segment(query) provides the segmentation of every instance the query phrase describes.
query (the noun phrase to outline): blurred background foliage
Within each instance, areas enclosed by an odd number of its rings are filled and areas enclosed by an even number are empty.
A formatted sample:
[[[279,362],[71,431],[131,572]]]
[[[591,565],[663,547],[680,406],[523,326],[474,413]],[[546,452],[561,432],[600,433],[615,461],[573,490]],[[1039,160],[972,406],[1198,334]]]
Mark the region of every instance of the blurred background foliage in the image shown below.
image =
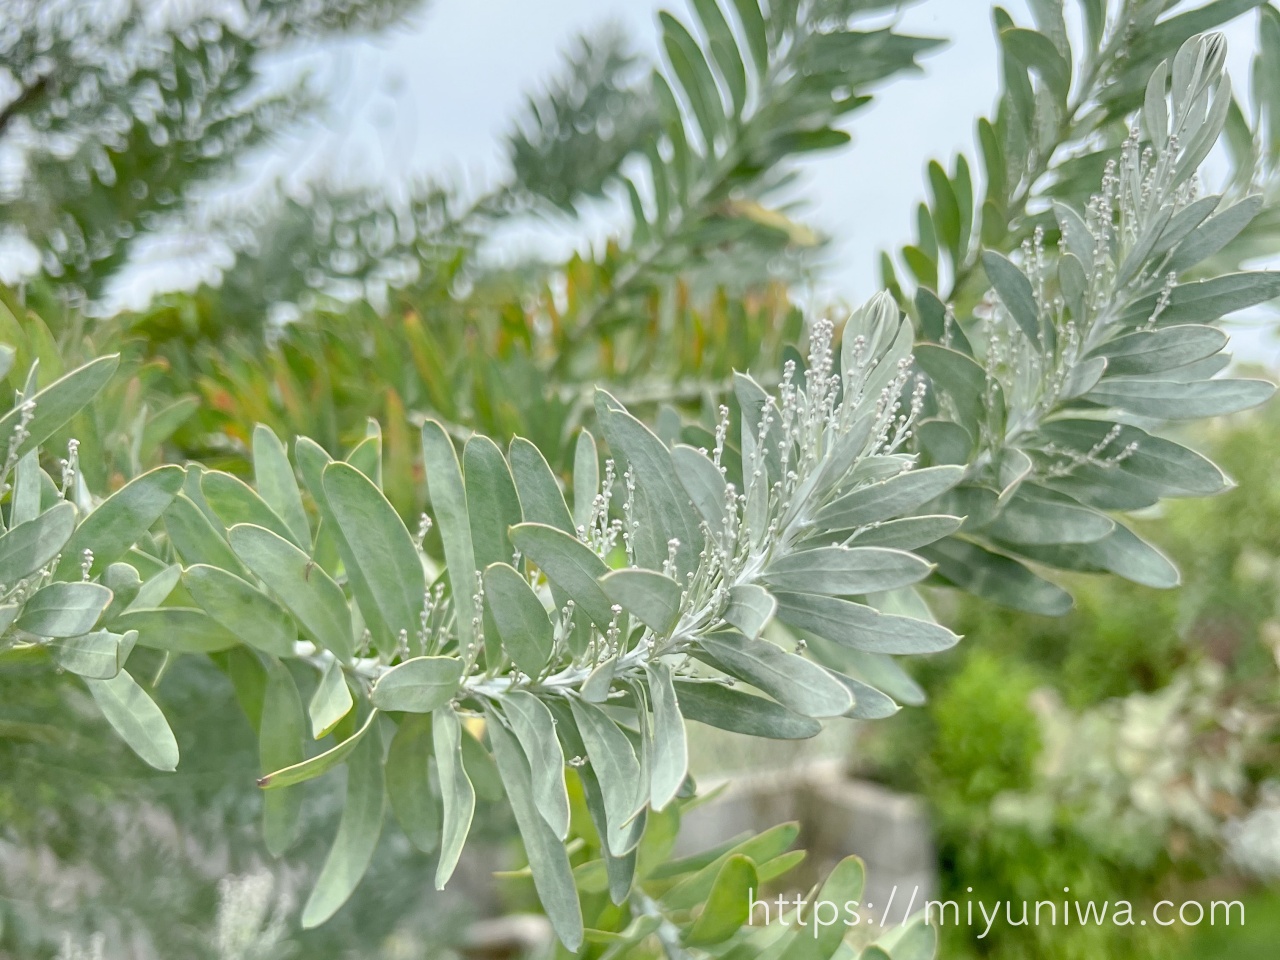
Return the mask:
[[[345,454],[381,422],[386,493],[405,516],[418,513],[423,496],[413,423],[431,414],[457,432],[529,437],[565,473],[575,428],[590,420],[589,385],[605,381],[628,406],[670,431],[673,407],[710,426],[735,369],[766,379],[805,331],[797,296],[824,242],[787,204],[797,157],[847,143],[847,121],[881,84],[912,70],[937,41],[861,26],[858,17],[897,6],[884,0],[781,2],[740,63],[718,46],[708,3],[660,24],[666,63],[655,70],[617,30],[581,37],[508,128],[506,180],[469,199],[448,182],[420,182],[397,195],[321,182],[287,193],[273,183],[242,207],[210,202],[211,193],[273,135],[318,109],[305,79],[279,83],[270,58],[327,36],[382,30],[421,6],[412,0],[265,0],[228,4],[0,0],[0,232],[34,250],[39,268],[22,286],[0,291],[0,340],[17,348],[16,370],[39,358],[42,383],[90,356],[121,349],[126,360],[106,399],[69,426],[90,486],[106,492],[159,461],[191,459],[242,472],[255,422]],[[1162,506],[1153,536],[1183,569],[1183,588],[1163,593],[1111,579],[1073,578],[1076,612],[1054,621],[941,596],[950,623],[983,640],[925,660],[916,675],[931,701],[859,733],[850,766],[859,774],[925,797],[935,818],[945,896],[1035,900],[1061,875],[1080,898],[1152,900],[1228,895],[1249,901],[1249,934],[1102,928],[945,932],[943,958],[1243,957],[1280,939],[1280,867],[1253,838],[1276,820],[1249,822],[1280,802],[1280,732],[1280,413],[1222,423],[1198,440],[1240,485],[1222,498]],[[175,777],[150,774],[64,686],[32,685],[19,672],[0,673],[0,957],[92,956],[98,930],[133,957],[430,957],[459,946],[468,917],[501,905],[426,892],[427,857],[390,832],[351,906],[318,932],[296,933],[296,895],[316,869],[338,811],[322,789],[310,794],[304,843],[284,863],[265,861],[257,837],[257,747],[248,724],[223,724],[234,695],[224,670],[188,657],[149,665],[187,761]],[[919,320],[918,288],[937,291],[964,316],[985,292],[979,247],[1015,250],[1040,227],[1052,239],[1051,199],[1081,203],[1095,188],[1159,50],[1261,4],[1220,1],[1088,59],[1081,97],[1044,110],[1034,144],[1018,134],[1024,90],[1012,82],[981,132],[982,156],[931,163],[913,241],[883,259],[885,282]],[[1251,99],[1233,104],[1227,179],[1235,196],[1261,187],[1264,211],[1217,259],[1232,265],[1275,250],[1280,228],[1280,12],[1265,4]],[[634,226],[598,250],[558,262],[494,263],[485,246],[494,233],[527,216],[573,225],[602,196],[624,196]],[[109,297],[146,241],[175,231],[226,249],[221,280],[116,314]],[[490,803],[477,818],[504,864],[514,835],[500,804]],[[1009,76],[1027,75],[1012,46],[1003,52]],[[1153,23],[1171,3],[1133,3]],[[519,879],[501,888],[528,907]],[[707,80],[731,94],[705,97]]]

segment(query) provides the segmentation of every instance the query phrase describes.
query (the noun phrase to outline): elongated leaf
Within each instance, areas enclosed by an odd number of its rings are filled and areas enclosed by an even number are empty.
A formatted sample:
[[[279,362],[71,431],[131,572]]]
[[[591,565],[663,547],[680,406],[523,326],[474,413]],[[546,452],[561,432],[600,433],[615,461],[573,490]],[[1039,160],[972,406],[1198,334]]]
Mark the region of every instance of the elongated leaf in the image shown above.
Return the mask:
[[[304,929],[314,928],[329,919],[348,899],[368,869],[382,829],[385,807],[385,794],[380,737],[375,725],[370,734],[351,755],[348,761],[347,785],[343,812],[336,837],[302,913],[301,922]]]
[[[636,810],[640,780],[640,765],[631,742],[618,727],[598,706],[575,699],[570,702],[575,722],[602,793],[608,825],[607,847],[614,856],[621,856],[629,852],[630,838],[627,826]]]
[[[441,850],[435,877],[436,890],[443,889],[454,871],[471,827],[475,803],[475,793],[462,761],[461,726],[452,708],[447,706],[435,711],[432,716],[434,752],[439,776],[443,807]]]
[[[164,525],[170,541],[179,556],[187,565],[206,564],[222,569],[246,579],[252,576],[227,543],[223,533],[216,528],[205,513],[183,493],[178,493],[164,514]]]
[[[855,546],[876,546],[906,550],[913,550],[942,539],[958,531],[962,525],[962,518],[945,515],[924,515],[889,521],[866,528],[858,533],[851,543]]]
[[[1097,542],[1077,545],[1057,545],[1023,548],[1029,559],[1063,569],[1087,572],[1111,572],[1137,583],[1158,589],[1171,589],[1179,584],[1180,577],[1176,566],[1158,550],[1122,525],[1118,525],[1109,536]]]
[[[815,522],[831,529],[847,529],[896,518],[915,510],[937,497],[957,484],[965,472],[960,466],[945,465],[908,471],[892,478],[857,489],[833,502],[818,512]]]
[[[573,522],[576,528],[585,528],[589,525],[594,507],[595,498],[600,494],[599,455],[594,438],[590,432],[584,429],[579,434],[576,442],[573,477]]]
[[[871,652],[901,654],[916,654],[936,652],[950,648],[959,640],[958,636],[938,624],[914,618],[884,614],[868,606],[834,597],[778,592],[778,618],[798,629],[805,630],[841,645]]]
[[[512,528],[511,535],[514,545],[543,571],[551,582],[556,585],[603,631],[607,630],[613,618],[612,602],[598,582],[609,570],[603,561],[589,548],[574,537],[556,528],[538,523],[524,523]]]
[[[830,547],[792,553],[776,560],[766,568],[763,577],[773,588],[817,594],[852,595],[894,589],[917,582],[927,576],[931,568],[928,563],[909,553],[895,550],[867,547],[852,548]]]
[[[703,541],[699,518],[677,475],[670,452],[656,435],[628,413],[618,401],[604,391],[597,391],[596,410],[611,451],[631,468],[635,485],[635,507],[640,526],[632,538],[640,565],[658,571],[667,559],[671,540],[679,541],[675,551],[675,569],[679,580],[696,569]]]
[[[1275,391],[1275,386],[1265,381],[1236,379],[1199,381],[1191,383],[1156,380],[1117,378],[1105,380],[1084,398],[1100,405],[1119,408],[1139,415],[1165,419],[1196,419],[1233,413],[1264,403]]]
[[[924,556],[937,564],[937,573],[956,586],[974,595],[1006,607],[1049,616],[1064,615],[1072,606],[1071,595],[1056,585],[1037,576],[1016,560],[985,550],[979,546],[950,538],[923,549]]]
[[[136,641],[136,633],[127,637],[105,630],[99,631],[56,641],[49,646],[52,656],[60,668],[80,676],[93,679],[110,679],[119,673],[130,650]]]
[[[369,596],[356,595],[368,623],[371,612],[376,612],[388,631],[392,642],[402,632],[407,637],[413,636],[418,627],[425,589],[424,575],[417,548],[404,524],[381,492],[366,476],[350,465],[339,462],[325,468],[323,482],[329,507],[341,530],[350,553],[349,564],[359,567]]]
[[[1116,527],[1109,517],[1080,506],[1048,500],[1040,496],[1031,496],[1025,487],[1012,498],[985,529],[984,533],[996,539],[1016,544],[1069,544],[1094,542],[1103,539]]]
[[[310,544],[311,532],[293,470],[284,447],[273,431],[263,424],[257,424],[253,434],[253,457],[256,487],[260,495],[278,516],[282,518],[290,531],[294,542],[300,545]]]
[[[109,381],[119,365],[119,355],[111,355],[97,359],[68,373],[29,398],[28,419],[25,438],[12,449],[13,455],[19,458],[39,447],[91,401]],[[8,451],[11,438],[24,417],[23,404],[18,404],[0,419],[0,447]]]
[[[982,258],[983,265],[989,279],[999,296],[1001,301],[1022,331],[1033,344],[1040,344],[1040,333],[1039,308],[1035,300],[1031,284],[1025,275],[1005,257],[997,253],[986,251]]]
[[[354,656],[350,611],[340,587],[304,553],[288,541],[266,529],[252,525],[239,525],[228,530],[228,539],[238,558],[278,596],[312,640],[346,663]]]
[[[495,563],[484,571],[484,583],[486,607],[497,628],[504,650],[518,668],[528,676],[537,677],[549,661],[554,643],[554,630],[543,604],[523,576],[507,563]]]
[[[723,529],[726,513],[726,502],[727,486],[723,475],[710,459],[694,448],[684,445],[677,445],[671,449],[671,456],[681,483],[702,519],[706,521],[713,534],[719,536]]]
[[[313,738],[318,740],[329,734],[343,718],[349,714],[355,704],[340,664],[336,659],[331,661],[324,670],[309,703],[308,712],[311,724]]]
[[[378,715],[378,710],[372,710],[358,730],[329,750],[298,763],[266,774],[257,781],[257,785],[264,790],[272,790],[287,787],[313,779],[331,770],[346,759],[376,724]]]
[[[0,582],[10,587],[49,563],[62,551],[75,530],[76,509],[70,502],[60,502],[33,519],[15,525],[0,537]]]
[[[310,545],[310,536],[299,537],[284,520],[252,487],[230,474],[209,470],[201,476],[200,489],[206,502],[226,528],[240,524],[252,524],[263,527],[288,540],[301,549],[307,549]]]
[[[739,584],[731,588],[728,605],[722,614],[727,623],[735,627],[751,640],[756,639],[772,617],[776,609],[776,602],[771,594],[764,588],[755,584]]]
[[[1107,359],[1106,377],[1119,377],[1157,373],[1174,369],[1217,354],[1228,342],[1227,335],[1215,328],[1201,325],[1183,324],[1150,331],[1137,332],[1116,338],[1098,350],[1097,354]]]
[[[839,923],[829,924],[822,922],[818,910],[812,910],[800,934],[783,955],[783,960],[829,960],[836,953],[842,942],[845,932],[844,925]],[[862,900],[866,871],[863,863],[857,856],[849,856],[836,865],[823,883],[814,901],[841,905]]]
[[[523,518],[526,523],[538,523],[553,527],[570,534],[574,533],[574,522],[551,468],[537,447],[527,440],[516,436],[511,442],[508,454],[521,505]]]
[[[625,569],[611,572],[600,580],[600,584],[604,591],[613,602],[620,605],[660,636],[667,636],[675,626],[680,614],[682,593],[681,587],[672,579],[655,571],[640,569]]]
[[[415,713],[431,713],[450,703],[459,692],[463,671],[463,662],[455,657],[423,656],[404,661],[381,676],[370,693],[370,700],[379,710],[400,711]]]
[[[531,764],[516,738],[495,718],[490,720],[489,729],[495,757],[526,851],[539,899],[557,936],[568,951],[577,951],[583,943],[583,920],[573,875],[564,846],[540,813],[535,801]]]
[[[820,666],[765,641],[748,639],[742,635],[726,634],[700,638],[699,643],[703,652],[712,659],[713,665],[769,694],[784,706],[799,713],[817,718],[842,715],[852,707],[852,698],[846,688],[832,677]]]
[[[183,583],[196,601],[208,614],[242,642],[277,657],[293,657],[298,627],[287,611],[251,584],[233,574],[212,566],[194,565],[183,572]]]
[[[120,670],[114,677],[107,679],[85,679],[86,685],[105,718],[125,742],[144,762],[158,770],[171,771],[176,769],[179,759],[178,745],[163,714],[155,703],[126,670]]]
[[[131,547],[139,541],[164,513],[181,487],[185,476],[182,468],[171,465],[157,468],[137,477],[108,498],[83,520],[65,547],[55,575],[59,579],[71,579],[78,575],[86,549],[91,549],[94,556],[89,575],[98,577],[110,564],[122,558]]]
[[[18,629],[44,637],[63,638],[74,637],[90,632],[110,603],[113,594],[106,587],[96,583],[74,583],[54,582],[43,587],[26,601],[14,625]]]
[[[670,669],[665,663],[655,662],[645,665],[653,714],[653,737],[654,753],[650,765],[650,805],[655,812],[664,809],[677,795],[684,783],[688,770],[688,754],[684,723]]]
[[[432,725],[430,716],[422,714],[408,714],[403,717],[391,742],[385,768],[385,776],[388,799],[399,824],[412,844],[423,853],[433,854],[440,846],[441,818],[439,803],[431,788],[429,769],[432,752]]]
[[[507,694],[503,701],[504,713],[530,764],[533,788],[532,795],[538,810],[558,839],[563,840],[567,837],[570,823],[570,808],[564,773],[565,760],[552,715],[542,701],[528,692],[516,690]]]
[[[422,425],[422,440],[428,492],[444,548],[448,580],[456,611],[456,624],[460,649],[468,651],[475,641],[473,621],[476,616],[475,597],[477,584],[475,559],[463,477],[451,442],[443,427],[430,419]]]
[[[301,699],[292,676],[284,665],[274,660],[269,662],[259,727],[259,755],[263,774],[298,764],[304,760],[304,720]],[[274,790],[263,795],[263,829],[267,848],[272,856],[279,857],[295,844],[299,836],[302,795],[299,790]]]
[[[1267,272],[1263,271],[1229,274],[1208,279],[1183,283],[1174,288],[1165,309],[1160,313],[1157,322],[1161,327],[1177,323],[1208,323],[1230,313],[1256,305],[1280,296],[1280,272]],[[1119,320],[1126,325],[1137,326],[1147,323],[1155,311],[1160,294],[1153,294],[1130,305]]]
[[[508,528],[522,521],[521,503],[508,464],[500,449],[488,438],[476,434],[466,443],[463,458],[464,481],[474,558],[477,569],[483,569],[494,563],[512,563],[513,549],[508,536]]]

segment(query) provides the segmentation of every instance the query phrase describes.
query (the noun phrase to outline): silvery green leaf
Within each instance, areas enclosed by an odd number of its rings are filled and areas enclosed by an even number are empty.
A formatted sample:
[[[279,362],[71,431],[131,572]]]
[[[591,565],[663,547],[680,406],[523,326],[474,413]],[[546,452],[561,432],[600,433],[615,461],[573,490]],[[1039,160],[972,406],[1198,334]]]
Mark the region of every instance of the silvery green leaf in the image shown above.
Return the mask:
[[[1058,449],[1081,456],[1094,449],[1097,457],[1112,459],[1131,447],[1131,452],[1112,468],[1100,468],[1113,478],[1116,473],[1154,488],[1155,496],[1207,496],[1223,491],[1231,484],[1219,468],[1200,454],[1167,439],[1153,436],[1136,427],[1097,420],[1062,419],[1042,424],[1040,434]],[[1115,434],[1110,443],[1102,444],[1114,429]]]
[[[988,411],[986,401],[988,384],[985,370],[975,360],[956,350],[934,344],[918,344],[915,350],[914,359],[916,365],[926,373],[937,389],[944,393],[953,405],[961,423],[971,435],[977,434],[979,425],[994,411]],[[1002,407],[1003,401],[997,388],[996,395]],[[1001,409],[993,412],[999,416],[1004,415]]]
[[[529,762],[532,780],[532,798],[539,812],[556,837],[562,841],[567,837],[570,823],[570,807],[564,772],[565,760],[552,715],[542,701],[526,691],[513,690],[504,697],[502,703],[504,713]]]
[[[883,719],[896,714],[900,709],[899,705],[889,696],[872,686],[832,669],[831,674],[848,688],[853,698],[853,707],[844,715],[849,718],[866,720]]]
[[[1095,352],[1107,359],[1107,377],[1121,377],[1158,373],[1174,369],[1217,354],[1228,342],[1228,336],[1216,328],[1202,325],[1184,324],[1128,334],[1111,341]]]
[[[1041,341],[1041,330],[1039,311],[1030,282],[1022,271],[1001,254],[986,250],[982,257],[983,265],[989,279],[1003,304],[1024,334],[1032,344],[1039,345]]]
[[[714,536],[722,535],[726,513],[725,509],[727,486],[723,475],[710,459],[694,448],[684,445],[677,445],[672,448],[671,455],[679,479],[702,519],[706,522]]]
[[[153,609],[162,605],[180,581],[182,568],[180,564],[174,563],[154,573],[144,581],[125,612],[140,610]]]
[[[189,607],[140,608],[135,605],[112,621],[112,628],[118,631],[135,630],[139,633],[139,646],[164,650],[171,653],[210,653],[230,649],[241,642],[239,637],[225,628],[201,609]]]
[[[424,573],[418,551],[405,525],[382,493],[365,475],[349,464],[338,462],[324,468],[323,483],[329,509],[342,532],[342,541],[346,547],[344,560],[348,568],[357,567],[361,571],[363,584],[353,582],[361,612],[370,628],[378,621],[386,629],[388,641],[393,645],[398,634],[413,636],[418,627],[425,589]],[[469,608],[456,597],[460,635],[463,616]]]
[[[356,445],[344,461],[363,474],[378,488],[382,489],[382,445],[381,428],[376,420],[369,418],[367,422],[367,436]]]
[[[584,429],[579,434],[575,447],[575,455],[573,477],[573,492],[574,496],[573,521],[576,528],[585,528],[589,525],[594,507],[595,498],[600,492],[599,455],[594,438],[590,432]]]
[[[764,439],[763,457],[771,483],[779,479],[781,471],[781,448],[784,442],[776,406],[768,393],[756,381],[746,374],[734,373],[734,392],[742,414],[742,439],[745,464],[752,460],[746,455],[749,445],[753,446],[758,443],[760,426],[766,412],[770,412],[770,421]],[[748,480],[744,476],[744,487]]]
[[[1005,607],[1050,616],[1060,616],[1070,610],[1073,601],[1070,594],[1056,585],[1039,577],[1016,560],[984,549],[977,545],[952,538],[922,549],[923,556],[937,564],[937,573],[952,584],[969,593]]]
[[[463,455],[463,474],[472,545],[477,569],[483,569],[494,563],[512,561],[513,549],[508,536],[508,528],[522,521],[520,500],[508,464],[499,447],[488,438],[477,434],[467,441]]]
[[[575,531],[573,519],[553,472],[536,446],[524,438],[514,437],[507,452],[519,497],[524,521],[547,525],[571,534]]]
[[[437,891],[444,888],[455,869],[471,827],[475,804],[475,792],[463,764],[462,755],[461,725],[453,709],[447,705],[432,713],[433,742],[442,798],[443,810],[441,848],[435,876],[435,884]]]
[[[340,721],[349,714],[354,705],[353,699],[340,663],[335,659],[330,661],[324,670],[309,703],[308,710],[313,738],[319,740],[331,733]]]
[[[432,713],[449,704],[459,692],[463,673],[463,662],[455,657],[423,656],[406,660],[392,668],[380,677],[370,693],[370,702],[380,710],[419,713]]]
[[[881,956],[899,960],[936,960],[938,935],[936,928],[928,922],[926,917],[919,917],[892,929],[878,939],[878,943],[884,952]],[[866,956],[864,960],[875,960]]]
[[[422,426],[422,441],[428,493],[444,548],[448,580],[456,612],[455,620],[460,649],[468,650],[475,641],[473,622],[477,614],[475,599],[477,584],[477,573],[463,478],[452,443],[443,427],[433,420],[427,420]],[[421,604],[421,587],[413,616]]]
[[[1168,112],[1167,89],[1169,81],[1169,63],[1163,60],[1152,73],[1146,87],[1142,118],[1149,140],[1154,144],[1165,144],[1168,138]]]
[[[90,632],[112,600],[111,590],[97,583],[53,582],[43,587],[27,600],[14,625],[18,629],[43,637],[62,638],[75,637]]]
[[[538,897],[558,938],[568,951],[577,951],[583,940],[583,921],[573,874],[564,845],[544,819],[534,801],[533,760],[525,756],[520,744],[496,718],[491,718],[488,726],[495,756],[525,848]]]
[[[573,600],[577,608],[587,615],[603,631],[608,629],[613,617],[611,601],[597,582],[609,571],[606,565],[591,549],[571,535],[553,527],[538,523],[523,523],[511,529],[512,544],[545,573],[547,577]]]
[[[0,382],[8,377],[16,357],[16,351],[12,346],[5,344],[0,344]]]
[[[353,734],[328,750],[293,765],[267,773],[257,781],[257,785],[264,790],[272,790],[284,788],[313,779],[329,771],[345,760],[376,725],[380,713],[376,710],[371,710],[364,722]]]
[[[888,521],[867,527],[859,531],[851,542],[857,546],[879,546],[907,550],[913,550],[949,536],[961,528],[962,518],[940,515],[925,515]]]
[[[11,495],[9,515],[7,520],[9,528],[14,528],[37,517],[40,511],[42,472],[39,461],[39,454],[37,450],[33,450],[17,460],[14,468],[13,491]]]
[[[681,611],[682,588],[673,579],[655,571],[636,568],[613,571],[600,579],[600,585],[610,600],[621,606],[660,636],[666,636],[675,627]]]
[[[823,728],[819,721],[788,709],[773,701],[728,687],[721,683],[684,680],[676,680],[674,684],[683,715],[690,720],[749,736],[776,739],[806,739],[815,736]]]
[[[1181,182],[1195,174],[1221,135],[1232,101],[1232,95],[1230,75],[1223,73],[1219,81],[1203,123],[1185,143],[1172,175],[1176,182]]]
[[[1243,199],[1210,218],[1194,231],[1176,248],[1167,266],[1168,270],[1180,273],[1193,267],[1219,252],[1238,236],[1257,216],[1263,208],[1263,197],[1255,195]]]
[[[618,844],[629,852],[621,856],[615,856],[610,852],[607,840],[610,830],[601,784],[592,765],[587,763],[576,767],[576,774],[582,787],[583,797],[592,824],[601,840],[601,851],[605,864],[608,884],[611,900],[618,905],[625,903],[633,883],[638,858],[637,849],[643,836],[647,820],[647,812],[643,811],[631,820]],[[585,759],[588,752],[579,733],[572,710],[565,700],[558,698],[545,702],[555,718],[557,731],[567,755]]]
[[[1108,371],[1108,359],[1103,357],[1092,357],[1080,361],[1074,365],[1062,389],[1061,400],[1069,400],[1082,396],[1093,390]]]
[[[147,764],[160,771],[172,771],[176,769],[179,758],[178,744],[163,714],[155,703],[127,671],[121,670],[111,679],[85,679],[85,683],[102,713],[112,727],[131,749]]]
[[[324,468],[334,461],[326,450],[309,437],[297,437],[294,443],[294,456],[304,484],[318,505],[324,507],[325,497],[322,480]]]
[[[920,706],[926,702],[925,690],[902,668],[897,660],[891,656],[841,648],[839,652],[841,673],[852,674],[858,679],[883,692],[899,703],[911,706]]]
[[[228,539],[237,556],[284,604],[315,643],[331,652],[343,662],[349,662],[354,654],[350,610],[340,587],[304,553],[290,542],[266,529],[247,524],[233,527],[228,531]]]
[[[1058,271],[1059,283],[1063,297],[1072,317],[1077,318],[1084,317],[1087,312],[1087,298],[1089,286],[1089,279],[1081,260],[1071,253],[1060,256]]]
[[[1104,539],[1115,527],[1114,522],[1107,516],[1080,506],[1048,498],[1042,494],[1031,494],[1025,485],[1003,508],[984,529],[984,533],[996,539],[1019,545],[1068,544],[1089,543]]]
[[[1218,374],[1229,366],[1233,358],[1231,353],[1224,352],[1164,372],[1160,375],[1161,379],[1182,383],[1192,383],[1207,380],[1216,379]]]
[[[715,667],[762,690],[787,708],[814,718],[840,716],[852,707],[852,699],[847,689],[820,666],[763,640],[750,640],[743,635],[727,634],[699,637],[700,651],[695,651],[695,656],[708,658]]]
[[[1023,482],[1031,475],[1034,465],[1027,453],[1017,447],[1005,446],[997,452],[996,477],[999,487],[998,501],[1000,506],[1007,502],[1017,491]],[[954,509],[945,512],[956,513]]]
[[[1150,222],[1145,223],[1136,243],[1132,246],[1117,270],[1115,280],[1116,286],[1122,288],[1131,282],[1149,264],[1153,253],[1174,213],[1174,205],[1169,202],[1160,207]]]
[[[766,589],[756,584],[738,584],[730,589],[729,603],[722,615],[726,621],[752,640],[757,638],[773,616],[776,609],[776,601]]]
[[[920,581],[932,570],[928,563],[907,552],[873,547],[825,547],[788,554],[770,563],[761,576],[772,588],[826,595],[854,595],[892,589]]]
[[[1094,543],[1074,545],[1057,545],[1029,548],[1024,551],[1029,559],[1063,569],[1090,572],[1111,572],[1137,583],[1157,589],[1171,589],[1180,583],[1179,573],[1175,565],[1154,547],[1140,538],[1125,526],[1118,524],[1110,535]]]
[[[1094,251],[1094,240],[1084,219],[1073,209],[1065,204],[1055,201],[1052,206],[1066,250],[1075,257],[1078,264],[1092,262]]]
[[[588,675],[579,688],[579,696],[585,701],[595,703],[602,703],[607,700],[612,689],[613,682],[617,674],[617,666],[618,654],[601,661]]]
[[[1256,305],[1280,296],[1280,272],[1259,271],[1228,274],[1209,279],[1182,283],[1174,288],[1166,306],[1157,319],[1158,326],[1166,326],[1178,323],[1208,323],[1230,313]],[[1130,304],[1119,318],[1121,325],[1140,326],[1148,322],[1154,313],[1160,293],[1155,293]]]
[[[163,517],[165,529],[170,542],[180,558],[188,565],[207,564],[221,568],[244,578],[250,577],[249,573],[226,542],[224,534],[217,529],[202,510],[183,493],[179,493],[170,504]]]
[[[10,587],[52,561],[63,549],[75,531],[76,509],[71,503],[65,501],[55,505],[34,519],[14,525],[9,531],[0,536],[0,582]]]
[[[411,843],[420,851],[427,854],[433,853],[440,847],[441,817],[439,803],[431,787],[429,772],[432,750],[432,725],[430,716],[423,714],[406,714],[401,720],[390,746],[385,766],[385,776],[388,799],[398,822]]]
[[[290,541],[303,550],[310,547],[310,536],[301,539],[255,490],[238,478],[224,472],[210,470],[203,474],[201,480],[201,491],[207,503],[225,527],[246,523],[263,527]]]
[[[959,424],[948,420],[938,419],[927,419],[915,424],[915,434],[921,446],[934,464],[944,465],[949,464],[965,465],[969,461],[974,445],[974,439],[965,428]]]
[[[653,719],[653,755],[650,765],[650,807],[656,811],[662,810],[675,798],[686,778],[688,771],[688,755],[685,728],[670,668],[663,662],[651,662],[646,665]]]
[[[1211,380],[1188,383],[1130,378],[1107,379],[1084,398],[1102,406],[1119,408],[1138,415],[1168,420],[1196,419],[1233,413],[1259,405],[1269,399],[1275,391],[1275,386],[1266,381],[1237,379]]]
[[[743,856],[759,863],[765,863],[781,855],[791,847],[799,834],[800,825],[794,821],[777,825],[737,843],[730,842],[728,849],[704,863],[690,875],[686,876],[662,895],[661,904],[671,910],[689,910],[704,902],[722,865],[733,856]]]
[[[100,630],[88,634],[57,640],[50,644],[49,648],[54,660],[60,668],[80,676],[93,679],[109,679],[117,675],[123,667],[127,651],[136,641],[136,634],[125,644],[122,635],[105,630]]]
[[[0,418],[0,447],[19,458],[39,447],[91,401],[111,379],[119,364],[119,354],[96,359],[70,372],[28,398],[32,405],[24,439],[11,448],[10,441],[23,416],[22,404],[16,405]]]
[[[182,468],[171,465],[157,468],[137,477],[104,501],[83,520],[65,546],[55,576],[60,579],[70,579],[79,575],[85,549],[93,550],[93,560],[89,576],[98,576],[113,562],[122,558],[134,544],[138,542],[163,514],[181,487],[185,476]]]
[[[903,319],[901,312],[891,296],[882,291],[874,296],[850,316],[842,333],[841,368],[846,390],[874,402],[900,372],[900,363],[910,358],[913,332],[911,323]]]
[[[930,653],[948,649],[960,640],[958,636],[940,625],[928,621],[880,613],[872,607],[834,597],[795,593],[777,592],[778,618],[792,627],[810,632],[840,645],[873,652],[900,654]]]
[[[550,660],[554,644],[554,630],[545,608],[523,575],[506,563],[494,563],[486,569],[483,576],[486,609],[492,618],[502,642],[502,647],[515,665],[528,676],[537,677]]]
[[[104,616],[106,621],[110,621],[128,608],[138,596],[143,585],[140,574],[136,568],[129,563],[117,562],[110,565],[104,573],[101,583],[112,591],[113,599]]]
[[[1159,240],[1152,252],[1153,257],[1163,256],[1184,240],[1214,212],[1223,198],[1219,195],[1210,195],[1194,201],[1174,214],[1163,231]]]
[[[321,869],[315,885],[302,911],[301,924],[304,929],[311,929],[325,922],[346,902],[368,869],[381,832],[385,809],[385,793],[380,736],[375,724],[368,737],[349,756],[346,792],[342,816],[336,837]]]
[[[295,682],[287,667],[272,658],[267,666],[267,681],[263,696],[261,717],[259,725],[259,754],[263,775],[304,761],[304,720],[302,704]],[[297,790],[274,790],[263,795],[263,830],[267,848],[272,856],[279,857],[295,843],[299,836],[302,793]]]
[[[570,703],[576,727],[602,794],[608,826],[606,842],[612,856],[622,856],[631,851],[640,838],[628,828],[637,809],[640,783],[640,765],[631,742],[611,719],[597,706],[573,698]]]
[[[611,451],[631,468],[635,485],[635,509],[639,526],[631,539],[640,565],[650,569],[661,569],[668,556],[670,540],[678,541],[675,552],[675,569],[680,578],[697,568],[699,554],[703,547],[703,537],[698,516],[679,479],[669,450],[648,428],[628,413],[618,401],[603,391],[597,391],[596,410]]]
[[[293,657],[298,632],[296,624],[290,614],[272,599],[251,584],[233,574],[213,566],[195,565],[184,570],[182,582],[200,607],[242,642],[277,657]]]
[[[878,522],[897,518],[910,513],[954,486],[964,476],[964,467],[945,465],[908,471],[892,478],[854,490],[824,507],[814,518],[816,524],[829,529],[851,529]]]
[[[311,540],[311,531],[292,466],[284,447],[274,432],[264,424],[258,424],[254,430],[252,442],[255,483],[260,496],[284,522],[292,535],[290,539],[300,546],[307,547]]]

